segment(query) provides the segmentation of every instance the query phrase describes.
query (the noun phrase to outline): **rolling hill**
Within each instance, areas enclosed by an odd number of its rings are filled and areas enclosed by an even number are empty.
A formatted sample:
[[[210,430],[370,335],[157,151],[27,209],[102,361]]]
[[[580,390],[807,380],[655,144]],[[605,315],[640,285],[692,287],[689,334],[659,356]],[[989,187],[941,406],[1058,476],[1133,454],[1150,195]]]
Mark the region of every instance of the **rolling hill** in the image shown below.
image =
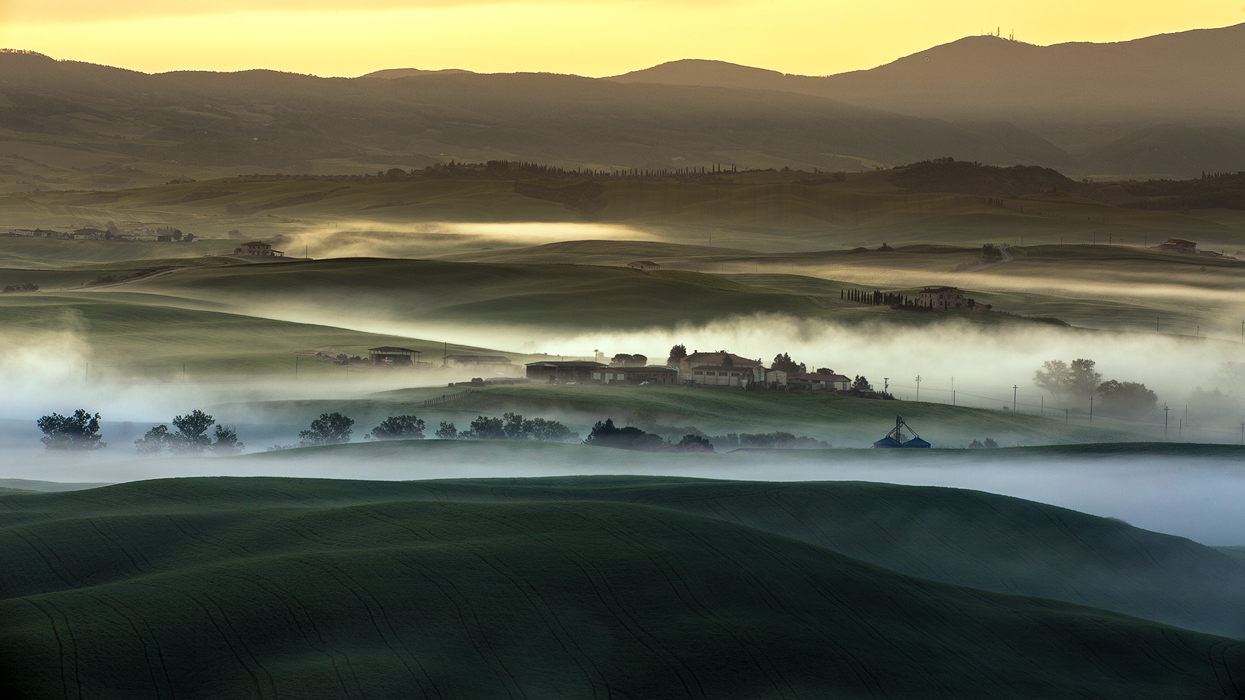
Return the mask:
[[[39,176],[52,185],[86,182],[149,182],[173,161],[192,174],[203,168],[245,171],[323,172],[329,166],[363,172],[452,160],[532,160],[561,165],[600,167],[680,167],[726,163],[765,166],[800,165],[857,170],[874,161],[905,162],[943,155],[991,162],[1060,161],[1062,151],[1006,123],[969,127],[853,106],[815,96],[718,88],[634,84],[550,74],[417,73],[395,78],[331,79],[263,71],[224,74],[185,72],[150,75],[101,66],[59,61],[38,54],[0,53],[0,80],[4,80],[0,113],[10,140],[105,156],[107,161],[90,166],[52,168],[42,175],[27,161],[13,160],[10,175]]]
[[[0,605],[0,684],[7,695],[25,697],[254,696],[326,698],[416,694],[428,697],[526,696],[769,697],[804,695],[960,698],[1087,696],[1106,698],[1204,698],[1240,696],[1241,643],[1047,599],[996,594],[914,578],[763,530],[665,508],[626,503],[521,501],[480,502],[442,491],[436,503],[391,497],[409,485],[265,479],[185,479],[131,484],[70,493],[2,495],[1,564],[8,571]]]
[[[972,36],[916,53],[872,69],[819,77],[792,75],[717,61],[688,60],[672,62],[610,78],[620,82],[707,86],[784,91],[821,96],[853,104],[902,113],[961,120],[1088,122],[1131,120],[1224,120],[1238,123],[1245,108],[1244,83],[1232,60],[1245,45],[1245,23],[1232,26],[1159,35],[1115,43],[1077,42],[1040,46],[993,36]]]
[[[1233,61],[1245,42],[1245,24],[1106,44],[1064,44],[1042,47],[995,37],[969,37],[868,70],[823,77],[795,76],[714,61],[681,61],[606,79],[546,74],[478,74],[465,71],[388,70],[352,79],[253,71],[222,73],[184,71],[152,75],[21,52],[0,53],[0,96],[0,169],[7,191],[126,186],[239,172],[364,173],[453,161],[524,160],[596,169],[705,167],[715,164],[857,171],[945,156],[1000,165],[1035,164],[1098,177],[1194,176],[1204,171],[1237,171],[1245,165],[1244,86]]]

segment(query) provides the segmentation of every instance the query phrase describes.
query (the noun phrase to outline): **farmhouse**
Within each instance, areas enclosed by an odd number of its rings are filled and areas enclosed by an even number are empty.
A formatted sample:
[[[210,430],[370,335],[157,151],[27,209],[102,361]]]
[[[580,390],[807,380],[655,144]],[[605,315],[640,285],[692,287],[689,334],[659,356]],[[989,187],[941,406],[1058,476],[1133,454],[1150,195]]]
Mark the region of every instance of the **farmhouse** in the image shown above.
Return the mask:
[[[702,353],[695,351],[680,359],[679,366],[680,371],[686,371],[702,366],[729,366],[749,370],[762,364],[759,360],[753,360],[729,353],[725,351]]]
[[[508,357],[500,356],[478,355],[448,355],[444,357],[443,365],[452,368],[476,368],[480,367],[501,368],[508,368],[512,365]]]
[[[699,365],[694,368],[680,373],[685,382],[701,386],[718,387],[745,388],[753,381],[752,367],[742,367],[731,365]]]
[[[608,368],[606,364],[590,361],[540,361],[526,364],[526,376],[529,380],[550,383],[591,383],[600,379],[594,380],[592,374]],[[613,371],[619,371],[616,367]]]
[[[808,373],[794,376],[789,379],[789,385],[793,388],[802,388],[812,390],[846,391],[850,389],[852,380],[845,376],[837,374],[826,374]]]
[[[611,366],[598,371],[592,371],[592,380],[608,384],[676,384],[680,373],[675,368],[660,366],[635,366],[619,367]]]
[[[1186,254],[1198,254],[1197,243],[1182,239],[1170,238],[1164,242],[1154,247],[1155,250]]]
[[[107,232],[103,230],[88,227],[76,230],[69,236],[74,240],[105,240]]]
[[[926,287],[920,291],[917,301],[917,306],[936,309],[963,308],[970,304],[962,290],[952,287]]]
[[[234,250],[233,255],[237,256],[256,257],[283,257],[285,252],[274,250],[271,245],[260,241],[251,241],[253,242],[244,243]]]
[[[654,262],[645,260],[635,261],[628,263],[628,267],[632,269],[645,271],[646,270],[660,269],[660,265]]]

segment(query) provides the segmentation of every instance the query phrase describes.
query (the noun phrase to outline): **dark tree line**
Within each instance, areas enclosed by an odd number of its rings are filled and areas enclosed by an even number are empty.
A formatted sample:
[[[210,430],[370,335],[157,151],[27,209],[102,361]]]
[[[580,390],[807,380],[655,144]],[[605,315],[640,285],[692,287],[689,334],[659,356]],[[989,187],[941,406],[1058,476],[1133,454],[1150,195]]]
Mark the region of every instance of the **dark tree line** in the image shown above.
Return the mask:
[[[876,290],[871,292],[855,289],[841,289],[841,299],[858,303],[870,305],[909,306],[915,306],[915,300],[899,294],[880,291]]]
[[[1141,418],[1154,413],[1157,409],[1157,395],[1142,383],[1111,380],[1103,381],[1103,375],[1095,370],[1096,362],[1090,359],[1078,358],[1069,364],[1059,360],[1046,361],[1041,369],[1035,372],[1034,385],[1060,398],[1070,401],[1084,400],[1092,396],[1101,400],[1094,408],[1106,415],[1128,418]]]

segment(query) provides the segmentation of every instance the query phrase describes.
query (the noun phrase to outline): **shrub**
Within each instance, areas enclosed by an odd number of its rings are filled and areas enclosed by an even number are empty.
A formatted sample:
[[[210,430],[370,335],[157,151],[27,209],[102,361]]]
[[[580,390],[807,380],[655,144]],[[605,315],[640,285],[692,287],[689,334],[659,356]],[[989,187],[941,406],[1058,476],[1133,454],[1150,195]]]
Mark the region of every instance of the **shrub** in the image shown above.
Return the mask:
[[[172,450],[178,452],[201,452],[211,447],[211,438],[206,434],[208,429],[215,424],[215,418],[197,409],[184,416],[176,416],[172,422],[178,431],[168,445]]]
[[[166,425],[154,426],[143,437],[135,441],[136,450],[141,454],[158,454],[167,447],[171,452],[186,453],[200,452],[209,449],[218,454],[228,454],[244,449],[244,444],[238,441],[236,433],[233,429],[217,425],[214,433],[215,441],[206,432],[216,423],[213,417],[196,408],[184,416],[178,415],[171,421],[178,432],[171,432]]]
[[[442,421],[435,432],[435,436],[440,439],[456,439],[458,436],[458,431],[455,424]]]
[[[152,428],[141,438],[134,441],[138,454],[157,454],[163,451],[169,444],[172,438],[167,425],[160,425]]]
[[[78,409],[70,416],[65,416],[55,413],[39,418],[36,423],[45,436],[40,440],[48,450],[92,450],[106,448],[106,443],[102,442],[99,423],[100,413],[92,415],[84,409]]]
[[[402,415],[400,416],[391,416],[372,429],[369,438],[380,440],[409,439],[424,439],[425,421],[414,415]]]
[[[300,443],[303,447],[336,444],[349,443],[353,430],[354,421],[338,412],[322,414],[310,424],[310,429],[299,432]]]
[[[1157,410],[1157,394],[1140,383],[1126,382],[1119,382],[1114,379],[1101,384],[1096,391],[1102,397],[1101,409],[1104,414],[1127,418],[1141,418],[1153,413]]]
[[[245,447],[244,443],[239,441],[235,429],[217,424],[214,435],[215,439],[211,448],[214,453],[221,454],[229,454],[242,451]]]
[[[682,437],[677,446],[686,449],[690,448],[692,449],[713,452],[714,448],[710,441],[704,437],[692,434],[689,434]]]
[[[636,427],[617,428],[611,419],[596,423],[584,444],[594,446],[639,450],[654,450],[660,448],[663,442],[660,436],[646,432]]]

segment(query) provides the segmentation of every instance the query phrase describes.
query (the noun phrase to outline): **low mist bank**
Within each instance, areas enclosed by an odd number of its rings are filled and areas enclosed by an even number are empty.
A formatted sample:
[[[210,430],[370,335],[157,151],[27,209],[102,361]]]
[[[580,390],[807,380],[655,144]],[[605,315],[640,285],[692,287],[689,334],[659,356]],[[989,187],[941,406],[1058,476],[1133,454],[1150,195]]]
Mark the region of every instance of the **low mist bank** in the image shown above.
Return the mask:
[[[1245,372],[1240,344],[1167,336],[1078,330],[1045,325],[996,327],[957,322],[918,326],[900,326],[878,323],[847,325],[781,316],[737,317],[705,325],[615,332],[585,332],[473,324],[439,324],[343,317],[337,314],[290,312],[291,319],[409,337],[440,339],[509,351],[515,359],[546,352],[552,358],[593,357],[596,351],[647,355],[652,363],[663,364],[673,344],[683,344],[689,352],[724,350],[770,363],[777,353],[786,353],[812,371],[823,367],[851,377],[861,375],[901,399],[1034,414],[1061,419],[1088,424],[1089,396],[1058,397],[1039,391],[1032,378],[1046,360],[1093,359],[1105,380],[1143,383],[1158,395],[1158,408],[1121,426],[1149,439],[1178,439],[1208,442],[1240,442],[1245,410]],[[449,382],[470,380],[479,370],[443,371],[340,372],[330,376],[295,376],[293,370],[276,376],[250,374],[152,378],[109,365],[113,359],[95,351],[88,326],[67,322],[60,331],[3,332],[7,353],[0,357],[0,418],[33,423],[40,415],[83,408],[103,414],[105,420],[155,424],[195,408],[274,401],[326,401],[358,399],[372,393],[413,387],[444,388]],[[264,416],[229,415],[222,420],[264,423]],[[1094,425],[1105,425],[1099,404]],[[830,434],[816,436],[841,446]],[[747,430],[743,424],[720,432]]]
[[[1239,442],[1245,407],[1245,347],[1240,343],[1179,336],[1077,329],[1036,323],[995,326],[953,321],[916,326],[879,322],[848,324],[778,315],[736,316],[707,324],[620,331],[591,331],[461,323],[423,322],[356,316],[348,319],[333,312],[266,308],[258,312],[282,320],[338,325],[359,331],[433,338],[446,337],[462,344],[505,349],[531,355],[546,353],[556,358],[592,358],[598,349],[611,358],[615,353],[644,354],[654,363],[664,363],[672,345],[683,344],[689,352],[724,350],[769,364],[777,353],[786,353],[812,371],[825,367],[850,377],[863,374],[878,390],[886,386],[897,398],[993,409],[1009,408],[1038,414],[1044,408],[1089,413],[1089,396],[1072,398],[1044,395],[1033,382],[1034,375],[1047,360],[1093,359],[1104,379],[1142,383],[1157,393],[1159,410],[1145,417],[1152,424],[1162,426],[1164,403],[1180,415],[1168,414],[1169,428],[1176,429],[1182,419],[1191,432],[1180,436],[1204,441]]]
[[[542,444],[403,443],[343,446],[327,450],[305,450],[227,458],[106,459],[104,455],[6,454],[0,478],[96,483],[185,476],[269,476],[398,480],[450,478],[528,477],[600,474],[630,474],[769,481],[851,480],[974,489],[1052,504],[1096,515],[1121,519],[1137,527],[1186,537],[1208,545],[1245,545],[1245,512],[1238,507],[1245,495],[1245,474],[1232,459],[1166,456],[1077,457],[1006,451],[999,452],[895,454],[865,450],[707,455],[657,455],[578,446]]]
[[[565,222],[433,222],[402,224],[362,220],[348,220],[310,227],[295,233],[282,235],[280,244],[286,247],[286,254],[292,256],[308,255],[314,258],[372,257],[381,258],[415,258],[579,240],[621,240],[636,241],[657,240],[654,236],[627,225]]]

